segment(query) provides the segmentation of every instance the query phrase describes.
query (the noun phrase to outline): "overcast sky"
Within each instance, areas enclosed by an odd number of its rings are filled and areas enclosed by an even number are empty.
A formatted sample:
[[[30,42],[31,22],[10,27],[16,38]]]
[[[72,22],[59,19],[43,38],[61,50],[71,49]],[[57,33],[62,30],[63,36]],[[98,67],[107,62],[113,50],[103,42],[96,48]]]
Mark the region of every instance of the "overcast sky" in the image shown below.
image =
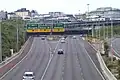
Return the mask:
[[[11,12],[21,8],[26,8],[30,10],[34,9],[38,11],[40,13],[46,13],[54,11],[60,11],[66,13],[73,13],[71,14],[79,13],[79,12],[83,13],[87,11],[87,4],[90,4],[89,9],[91,10],[89,11],[96,10],[96,8],[103,7],[107,7],[120,8],[120,3],[119,3],[120,1],[118,0],[0,0],[0,10],[5,10],[9,12]]]

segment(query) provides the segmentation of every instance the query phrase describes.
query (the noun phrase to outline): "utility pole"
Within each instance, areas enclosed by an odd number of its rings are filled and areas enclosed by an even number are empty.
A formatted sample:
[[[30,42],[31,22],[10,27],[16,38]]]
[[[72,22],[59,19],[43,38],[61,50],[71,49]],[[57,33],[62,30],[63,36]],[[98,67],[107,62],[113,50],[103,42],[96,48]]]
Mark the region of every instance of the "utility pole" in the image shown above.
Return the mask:
[[[91,4],[87,4],[88,10],[87,14],[88,20],[89,22],[89,5]],[[89,35],[89,25],[88,27],[88,37]]]
[[[89,5],[91,4],[87,4],[88,10],[87,14],[88,20],[89,22]]]
[[[101,30],[100,32],[101,28],[100,25],[100,21],[98,21],[98,25],[99,23],[98,28],[98,38],[99,42],[98,49],[99,54],[101,50],[101,45],[100,47],[101,43],[101,34],[100,36]]]
[[[94,25],[92,25],[92,37],[94,37]]]
[[[106,36],[108,41],[108,32],[109,26],[107,26],[107,35]],[[108,21],[107,22],[108,24]]]
[[[0,21],[0,64],[2,61],[2,40],[1,33],[2,21]]]
[[[52,21],[52,25],[51,29],[50,36],[52,35],[53,25],[53,19]]]
[[[19,49],[18,49],[18,42],[19,42],[19,29],[18,28],[19,28],[19,26],[17,22],[17,28],[16,29],[17,29],[17,45],[16,44],[17,52],[18,52]],[[17,21],[18,22],[18,21]]]
[[[103,24],[103,32],[104,30],[103,35],[104,41],[106,36],[105,35],[105,31],[106,29],[104,23]]]
[[[112,56],[111,57],[111,61],[113,61],[113,53],[112,44],[113,32],[113,23],[111,18],[111,52]]]
[[[89,22],[89,5],[91,4],[87,4],[88,9],[87,14],[88,20]],[[88,27],[88,38],[89,36],[89,25]]]

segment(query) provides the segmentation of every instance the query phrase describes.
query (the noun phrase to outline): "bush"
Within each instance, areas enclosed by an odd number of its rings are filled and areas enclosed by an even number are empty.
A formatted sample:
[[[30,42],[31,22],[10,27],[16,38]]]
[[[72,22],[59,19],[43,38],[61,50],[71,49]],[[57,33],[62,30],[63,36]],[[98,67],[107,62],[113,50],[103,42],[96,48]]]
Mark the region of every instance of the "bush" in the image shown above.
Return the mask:
[[[108,56],[110,47],[109,46],[107,42],[104,42],[104,45],[105,55]]]
[[[1,28],[2,42],[2,53],[3,61],[6,57],[10,57],[11,55],[10,51],[11,47],[14,51],[15,52],[17,52],[16,47],[16,36],[17,30],[16,30],[19,25],[19,46],[18,46],[20,50],[20,46],[23,45],[24,41],[24,33],[25,35],[24,30],[24,26],[23,25],[24,21],[20,20],[8,20],[6,21],[1,22]]]

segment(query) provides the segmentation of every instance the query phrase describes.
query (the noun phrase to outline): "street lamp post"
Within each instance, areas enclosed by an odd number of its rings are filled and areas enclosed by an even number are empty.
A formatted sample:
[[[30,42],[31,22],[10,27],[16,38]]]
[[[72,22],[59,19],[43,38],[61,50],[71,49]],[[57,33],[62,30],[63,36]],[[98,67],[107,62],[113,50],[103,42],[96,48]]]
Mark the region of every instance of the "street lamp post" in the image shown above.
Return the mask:
[[[105,29],[106,31],[105,24],[103,22],[103,32],[104,30],[103,35],[104,41],[106,36],[105,33]]]
[[[89,5],[91,4],[87,4],[88,10],[87,15],[89,21]]]
[[[113,33],[113,23],[111,18],[111,46],[110,44],[111,48],[111,61],[113,61],[113,54],[112,49],[113,51],[112,47],[112,43]]]
[[[0,62],[2,62],[2,41],[1,38],[2,40],[1,33],[1,29],[2,21],[0,21]]]
[[[19,25],[17,23],[17,53],[18,51],[18,42],[19,40],[18,41],[19,37],[19,30],[18,29]]]
[[[87,4],[88,10],[87,14],[88,20],[89,22],[89,5],[91,4]],[[88,37],[89,35],[89,25],[88,27]]]
[[[50,36],[52,35],[53,25],[53,19],[52,21],[52,25],[51,29]]]

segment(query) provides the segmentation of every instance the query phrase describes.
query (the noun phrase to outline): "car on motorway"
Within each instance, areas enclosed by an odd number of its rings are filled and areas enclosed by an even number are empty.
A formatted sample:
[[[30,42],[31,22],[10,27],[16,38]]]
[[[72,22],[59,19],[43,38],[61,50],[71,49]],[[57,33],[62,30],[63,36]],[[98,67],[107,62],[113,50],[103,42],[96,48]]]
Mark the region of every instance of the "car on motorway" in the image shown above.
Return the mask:
[[[45,40],[45,37],[41,37],[42,40]]]
[[[67,38],[66,34],[64,37],[65,38]]]
[[[65,40],[64,36],[63,38],[62,36],[61,40]]]
[[[35,77],[33,72],[25,72],[23,76],[23,80],[36,80],[34,79]]]
[[[76,39],[76,36],[73,36],[73,39]]]
[[[58,49],[58,54],[64,54],[64,53],[63,49]]]
[[[65,40],[61,40],[61,43],[65,43]]]

